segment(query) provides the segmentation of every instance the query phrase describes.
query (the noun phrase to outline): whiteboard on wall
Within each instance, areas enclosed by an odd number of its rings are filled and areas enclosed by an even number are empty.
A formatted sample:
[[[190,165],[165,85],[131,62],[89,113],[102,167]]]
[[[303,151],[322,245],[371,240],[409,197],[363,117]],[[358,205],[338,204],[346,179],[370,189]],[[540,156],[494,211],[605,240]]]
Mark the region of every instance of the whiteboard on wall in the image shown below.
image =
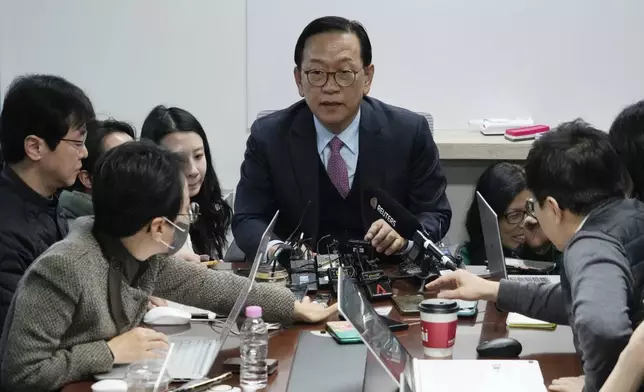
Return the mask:
[[[532,116],[536,122],[550,125],[580,117],[605,129],[624,106],[644,98],[644,0],[398,0],[329,0],[321,2],[304,2],[300,0],[247,0],[247,45],[248,123],[251,124],[261,110],[284,108],[299,99],[293,77],[293,53],[296,40],[307,23],[320,16],[337,15],[360,21],[366,28],[372,41],[375,78],[370,95],[392,104],[414,110],[433,114],[437,129],[464,129],[472,119]]]

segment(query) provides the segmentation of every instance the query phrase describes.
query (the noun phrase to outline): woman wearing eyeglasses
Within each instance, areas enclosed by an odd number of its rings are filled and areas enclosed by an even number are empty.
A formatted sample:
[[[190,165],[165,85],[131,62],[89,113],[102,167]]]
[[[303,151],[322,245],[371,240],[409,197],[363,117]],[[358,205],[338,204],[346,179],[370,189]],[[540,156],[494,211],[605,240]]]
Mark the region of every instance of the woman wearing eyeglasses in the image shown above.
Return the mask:
[[[504,162],[499,162],[488,167],[480,177],[477,183],[474,195],[479,192],[494,211],[499,219],[499,225],[504,253],[506,257],[540,261],[558,261],[561,255],[542,232],[537,221],[526,212],[526,201],[531,196],[526,187],[526,182],[524,170],[520,165]],[[464,263],[474,265],[484,265],[486,260],[485,246],[477,200],[474,196],[466,217],[466,228],[469,239],[463,246],[459,248],[458,253],[463,259]]]

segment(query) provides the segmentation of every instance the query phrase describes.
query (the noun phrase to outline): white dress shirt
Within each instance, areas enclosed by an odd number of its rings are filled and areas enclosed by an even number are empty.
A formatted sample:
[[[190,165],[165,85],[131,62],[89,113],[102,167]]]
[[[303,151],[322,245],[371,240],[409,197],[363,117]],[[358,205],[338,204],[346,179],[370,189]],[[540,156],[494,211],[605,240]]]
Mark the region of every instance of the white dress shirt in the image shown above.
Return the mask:
[[[340,151],[340,155],[345,162],[348,170],[349,187],[351,188],[355,175],[357,166],[359,151],[359,127],[361,114],[359,110],[357,114],[353,120],[341,133],[337,134],[333,133],[324,127],[318,119],[314,115],[314,124],[316,131],[317,149],[320,159],[326,169],[331,153],[330,141],[336,136],[344,143]]]

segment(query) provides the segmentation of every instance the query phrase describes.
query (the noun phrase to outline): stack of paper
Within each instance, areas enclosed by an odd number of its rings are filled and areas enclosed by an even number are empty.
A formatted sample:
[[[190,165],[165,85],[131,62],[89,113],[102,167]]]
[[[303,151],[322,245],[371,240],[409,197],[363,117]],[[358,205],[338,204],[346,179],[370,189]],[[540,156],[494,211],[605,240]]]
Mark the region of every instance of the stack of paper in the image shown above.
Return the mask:
[[[515,328],[538,329],[553,330],[556,328],[556,324],[543,321],[535,319],[516,313],[509,313],[506,320],[506,324],[508,328]]]

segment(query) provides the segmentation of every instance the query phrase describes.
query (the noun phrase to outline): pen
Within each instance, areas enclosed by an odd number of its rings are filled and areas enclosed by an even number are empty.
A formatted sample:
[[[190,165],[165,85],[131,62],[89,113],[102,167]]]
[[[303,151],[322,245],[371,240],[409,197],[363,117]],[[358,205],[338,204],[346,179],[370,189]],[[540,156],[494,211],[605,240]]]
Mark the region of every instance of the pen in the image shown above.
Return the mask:
[[[209,266],[213,266],[218,264],[220,262],[217,260],[213,260],[209,261],[201,262],[201,265]]]

